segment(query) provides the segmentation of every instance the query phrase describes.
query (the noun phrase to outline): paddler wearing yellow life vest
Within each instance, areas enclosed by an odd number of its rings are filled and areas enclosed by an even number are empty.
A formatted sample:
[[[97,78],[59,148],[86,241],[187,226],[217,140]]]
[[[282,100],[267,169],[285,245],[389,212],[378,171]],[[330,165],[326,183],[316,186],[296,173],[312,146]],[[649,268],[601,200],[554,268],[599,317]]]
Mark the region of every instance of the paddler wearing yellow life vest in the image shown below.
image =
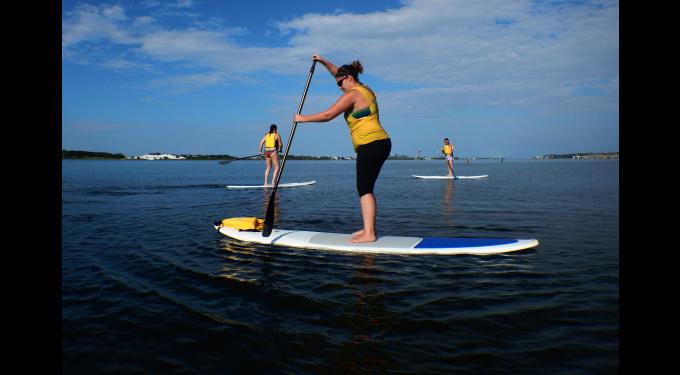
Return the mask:
[[[444,138],[444,145],[441,151],[445,154],[445,159],[447,164],[448,170],[448,176],[453,176],[453,145],[450,143],[448,138]]]
[[[271,124],[269,132],[267,132],[261,140],[259,146],[259,153],[264,156],[266,164],[264,175],[264,185],[274,185],[276,179],[279,171],[279,165],[278,152],[281,152],[283,146],[280,135],[277,131],[277,124]],[[271,184],[267,184],[268,176],[273,163],[274,167],[273,175],[271,179]]]
[[[373,193],[374,186],[384,162],[388,158],[391,151],[391,139],[380,124],[378,106],[375,93],[367,86],[360,82],[358,75],[363,72],[363,67],[359,61],[354,61],[350,64],[343,65],[339,68],[328,60],[319,55],[313,55],[312,59],[323,64],[334,78],[343,94],[332,106],[325,111],[309,115],[294,115],[294,122],[328,122],[343,113],[348,126],[354,148],[357,154],[356,163],[356,184],[359,196],[363,222],[363,228],[352,234],[351,242],[372,242],[377,239],[376,224],[377,202]]]

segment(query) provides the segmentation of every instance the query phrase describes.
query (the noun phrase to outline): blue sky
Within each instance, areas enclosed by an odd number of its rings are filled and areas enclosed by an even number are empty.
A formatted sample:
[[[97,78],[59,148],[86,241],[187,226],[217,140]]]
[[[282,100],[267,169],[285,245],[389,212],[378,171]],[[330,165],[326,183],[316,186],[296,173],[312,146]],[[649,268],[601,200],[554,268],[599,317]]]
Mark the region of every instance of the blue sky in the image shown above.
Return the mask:
[[[339,2],[311,0],[269,1],[151,0],[94,2],[86,1],[62,1],[62,149],[119,152],[130,156],[153,152],[184,154],[229,154],[242,157],[256,153],[260,139],[271,123],[276,123],[286,142],[311,63],[311,54],[320,53],[338,66],[359,59],[366,68],[360,79],[377,93],[382,124],[393,140],[392,153],[429,156],[438,154],[444,137],[451,138],[457,156],[502,156],[520,158],[551,153],[619,151],[619,1],[572,1],[344,0]],[[298,126],[290,153],[298,155],[327,155],[350,156],[354,154],[346,123],[341,116],[327,123],[305,123]],[[341,94],[328,72],[321,65],[317,66],[302,113],[314,113],[328,108]]]

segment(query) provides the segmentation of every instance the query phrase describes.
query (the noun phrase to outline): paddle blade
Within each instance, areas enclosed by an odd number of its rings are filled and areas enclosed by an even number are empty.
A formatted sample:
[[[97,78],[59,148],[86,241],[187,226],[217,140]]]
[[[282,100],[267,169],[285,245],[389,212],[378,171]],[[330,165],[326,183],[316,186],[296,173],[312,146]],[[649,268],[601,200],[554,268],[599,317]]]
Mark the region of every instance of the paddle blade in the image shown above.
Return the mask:
[[[262,236],[267,238],[271,234],[273,227],[274,219],[275,203],[275,199],[276,189],[274,189],[270,195],[270,199],[268,204],[263,227]]]

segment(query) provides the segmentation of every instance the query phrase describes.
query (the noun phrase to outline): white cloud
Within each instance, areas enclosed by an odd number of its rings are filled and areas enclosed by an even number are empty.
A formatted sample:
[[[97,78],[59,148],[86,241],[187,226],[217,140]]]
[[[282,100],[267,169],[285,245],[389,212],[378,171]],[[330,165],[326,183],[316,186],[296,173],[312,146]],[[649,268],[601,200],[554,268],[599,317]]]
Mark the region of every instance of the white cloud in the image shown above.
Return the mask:
[[[120,22],[127,20],[123,8],[117,5],[112,7],[102,6],[100,7],[82,4],[77,6],[73,12],[68,12],[62,22],[62,48],[67,49],[82,42],[109,42],[117,44],[131,44],[136,42],[135,38],[124,28],[120,26]]]
[[[285,74],[293,68],[308,63],[312,53],[322,53],[339,65],[360,58],[368,75],[390,82],[418,87],[417,91],[391,93],[397,99],[413,94],[428,97],[428,104],[439,100],[461,103],[474,101],[495,105],[527,105],[544,102],[548,97],[566,100],[574,95],[574,87],[598,86],[611,105],[617,106],[618,88],[618,2],[600,1],[559,5],[517,1],[406,0],[400,8],[364,14],[335,12],[331,14],[308,14],[278,23],[279,31],[290,38],[288,45],[275,48],[257,48],[240,45],[238,38],[246,29],[239,27],[201,29],[197,27],[163,27],[160,19],[145,15],[129,19],[121,6],[78,6],[64,18],[62,40],[65,57],[78,53],[79,44],[83,42],[130,45],[135,53],[157,63],[180,63],[190,68],[185,79],[180,76],[167,77],[166,81],[200,86],[218,84],[262,69]],[[192,1],[178,1],[175,6],[192,7]],[[588,98],[579,102],[597,100]]]
[[[150,25],[152,25],[155,21],[153,17],[147,16],[140,16],[135,19],[132,26],[136,28],[140,27],[144,27]]]
[[[449,85],[457,83],[496,84],[500,81],[535,80],[548,75],[556,79],[573,78],[584,73],[591,75],[616,73],[618,44],[618,7],[598,11],[587,5],[567,9],[547,11],[537,14],[529,2],[408,1],[406,6],[400,9],[361,15],[348,14],[336,15],[308,14],[296,19],[278,24],[283,33],[292,33],[291,45],[315,48],[343,63],[359,57],[369,72],[394,82],[434,85]],[[513,20],[509,25],[497,25],[496,20]]]
[[[99,66],[105,68],[113,70],[135,70],[143,68],[143,67],[135,63],[121,57],[117,58],[111,58],[107,59],[99,64]],[[147,67],[148,69],[148,64]]]
[[[105,6],[102,6],[101,12],[103,16],[107,19],[118,21],[123,21],[127,19],[127,18],[123,9],[120,5],[114,5],[109,7]]]
[[[191,0],[177,0],[176,5],[177,7],[184,8],[192,7],[193,5],[193,1]]]

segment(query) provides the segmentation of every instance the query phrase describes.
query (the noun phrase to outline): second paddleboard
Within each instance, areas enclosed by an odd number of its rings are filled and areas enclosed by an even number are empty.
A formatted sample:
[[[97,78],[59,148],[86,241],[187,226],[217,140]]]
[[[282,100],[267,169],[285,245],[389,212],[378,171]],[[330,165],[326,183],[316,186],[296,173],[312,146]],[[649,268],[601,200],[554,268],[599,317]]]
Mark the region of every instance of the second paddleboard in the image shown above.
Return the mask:
[[[273,185],[227,185],[226,188],[231,189],[254,189],[269,188],[273,188]],[[280,183],[277,187],[282,188],[299,187],[311,185],[317,182],[315,181],[306,181],[308,182],[285,183]]]
[[[488,177],[488,175],[467,176],[428,176],[412,175],[413,177],[423,179],[479,179]]]

